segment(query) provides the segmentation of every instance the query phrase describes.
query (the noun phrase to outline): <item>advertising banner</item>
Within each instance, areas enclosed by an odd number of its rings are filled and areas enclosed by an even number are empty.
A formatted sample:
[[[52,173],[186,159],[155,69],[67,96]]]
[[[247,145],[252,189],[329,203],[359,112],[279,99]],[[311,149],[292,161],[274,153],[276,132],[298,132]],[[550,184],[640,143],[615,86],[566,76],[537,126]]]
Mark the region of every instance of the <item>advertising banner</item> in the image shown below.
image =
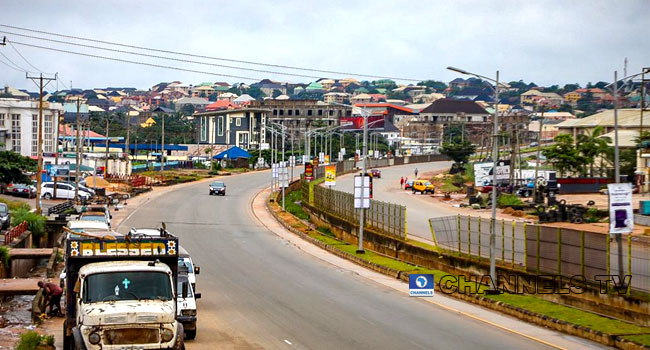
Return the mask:
[[[608,185],[609,209],[610,227],[609,234],[615,234],[630,233],[634,230],[632,195],[632,183],[614,183]]]
[[[329,165],[325,167],[325,186],[331,187],[336,185],[336,166],[334,165]]]
[[[357,175],[354,182],[354,207],[357,209],[370,207],[370,201],[371,197],[370,190],[370,185],[371,181],[369,176],[365,176]]]

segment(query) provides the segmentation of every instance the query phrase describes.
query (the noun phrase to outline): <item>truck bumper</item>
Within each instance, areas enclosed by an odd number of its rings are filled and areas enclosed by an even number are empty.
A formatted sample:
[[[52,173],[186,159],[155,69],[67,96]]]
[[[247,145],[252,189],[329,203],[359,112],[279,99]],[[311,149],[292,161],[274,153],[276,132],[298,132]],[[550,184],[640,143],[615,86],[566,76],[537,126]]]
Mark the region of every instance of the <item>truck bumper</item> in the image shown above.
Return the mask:
[[[196,325],[197,317],[195,316],[180,316],[176,319],[183,324],[184,331],[185,330],[192,330],[196,329]]]

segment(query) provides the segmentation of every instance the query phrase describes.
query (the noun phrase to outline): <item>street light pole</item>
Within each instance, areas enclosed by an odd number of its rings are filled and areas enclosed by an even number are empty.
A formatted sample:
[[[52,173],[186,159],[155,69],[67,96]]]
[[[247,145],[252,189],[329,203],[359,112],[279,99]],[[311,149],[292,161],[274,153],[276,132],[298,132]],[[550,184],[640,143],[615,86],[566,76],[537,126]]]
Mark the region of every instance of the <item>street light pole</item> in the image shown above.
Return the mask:
[[[363,142],[362,165],[362,177],[361,175],[362,183],[362,204],[360,210],[359,236],[357,253],[361,254],[365,253],[363,245],[363,240],[365,217],[365,209],[363,206],[363,200],[365,184],[366,174],[366,168],[367,146],[367,135],[368,131],[367,126],[367,114],[365,110],[361,109],[363,117],[364,128],[363,129]]]

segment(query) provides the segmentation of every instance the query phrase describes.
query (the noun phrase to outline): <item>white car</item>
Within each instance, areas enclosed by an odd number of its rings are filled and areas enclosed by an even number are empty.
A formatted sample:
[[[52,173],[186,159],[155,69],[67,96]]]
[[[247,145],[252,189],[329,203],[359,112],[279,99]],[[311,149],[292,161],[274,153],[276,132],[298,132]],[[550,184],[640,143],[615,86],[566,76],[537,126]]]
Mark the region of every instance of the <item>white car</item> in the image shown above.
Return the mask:
[[[201,299],[201,293],[195,293],[188,279],[187,275],[179,273],[178,276],[177,294],[178,292],[177,305],[177,320],[183,324],[186,339],[194,339],[196,336],[197,327],[196,323],[197,319],[197,304],[196,299]]]
[[[56,183],[56,199],[75,199],[75,188],[73,185],[66,183]],[[54,182],[46,182],[41,185],[41,194],[42,198],[50,200],[54,198]],[[83,200],[87,200],[91,198],[91,194],[82,190],[78,191],[79,198]]]

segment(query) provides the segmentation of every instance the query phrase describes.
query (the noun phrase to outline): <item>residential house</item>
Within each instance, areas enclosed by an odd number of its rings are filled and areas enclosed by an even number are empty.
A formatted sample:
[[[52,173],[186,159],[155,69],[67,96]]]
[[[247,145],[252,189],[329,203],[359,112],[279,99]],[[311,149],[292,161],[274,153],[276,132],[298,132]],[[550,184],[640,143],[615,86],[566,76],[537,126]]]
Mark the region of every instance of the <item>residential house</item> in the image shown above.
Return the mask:
[[[4,144],[4,148],[8,150],[12,150],[24,156],[36,156],[38,149],[39,102],[35,101],[26,101],[10,98],[0,98],[0,144]],[[43,140],[43,153],[56,153],[57,149],[56,130],[59,124],[59,118],[64,112],[63,104],[58,103],[44,102],[43,111],[43,124],[41,129]]]
[[[366,93],[361,93],[350,98],[350,103],[355,104],[367,104],[373,102],[373,100],[372,96]]]
[[[564,102],[564,98],[556,93],[550,92],[543,92],[536,89],[532,89],[525,92],[520,95],[520,105],[534,105],[543,104],[548,107],[559,107]]]
[[[4,98],[9,98],[26,101],[30,99],[30,94],[25,92],[9,86],[5,86],[4,88],[5,89],[0,92],[0,96]],[[38,93],[37,96],[38,98]]]
[[[350,94],[343,92],[330,92],[323,95],[324,102],[330,104],[335,103],[339,103],[341,104],[346,103],[350,96]]]
[[[287,92],[286,86],[279,82],[273,81],[269,79],[264,79],[257,83],[251,84],[251,87],[256,87],[260,89],[267,97],[272,97],[275,90],[278,90],[282,94],[286,94]]]
[[[423,94],[415,96],[414,95],[412,99],[413,103],[431,103],[435,101],[436,100],[441,99],[447,97],[443,94],[437,93],[430,93],[428,94]]]
[[[242,94],[242,95],[236,98],[232,101],[234,104],[239,105],[249,104],[250,102],[255,100],[253,97],[247,94]]]
[[[431,105],[420,111],[418,119],[411,123],[416,132],[418,126],[427,126],[431,133],[437,133],[436,137],[442,141],[443,129],[453,124],[463,125],[471,143],[479,144],[481,139],[487,135],[489,136],[491,121],[491,117],[488,111],[475,102],[463,100],[439,99],[432,103]]]
[[[470,86],[470,81],[462,78],[455,78],[454,80],[450,81],[448,85],[450,89],[461,89]]]
[[[570,105],[574,107],[576,106],[578,101],[582,98],[582,96],[579,92],[575,91],[571,91],[563,95],[564,101],[564,103]]]
[[[194,97],[185,97],[178,99],[175,103],[175,107],[176,111],[181,111],[185,105],[192,105],[195,111],[203,111],[210,102],[206,98]]]
[[[198,139],[201,144],[236,146],[246,150],[255,149],[259,149],[260,145],[266,142],[266,130],[267,120],[271,111],[265,108],[243,107],[244,108],[225,109],[209,111],[194,114],[193,116],[197,123]]]

